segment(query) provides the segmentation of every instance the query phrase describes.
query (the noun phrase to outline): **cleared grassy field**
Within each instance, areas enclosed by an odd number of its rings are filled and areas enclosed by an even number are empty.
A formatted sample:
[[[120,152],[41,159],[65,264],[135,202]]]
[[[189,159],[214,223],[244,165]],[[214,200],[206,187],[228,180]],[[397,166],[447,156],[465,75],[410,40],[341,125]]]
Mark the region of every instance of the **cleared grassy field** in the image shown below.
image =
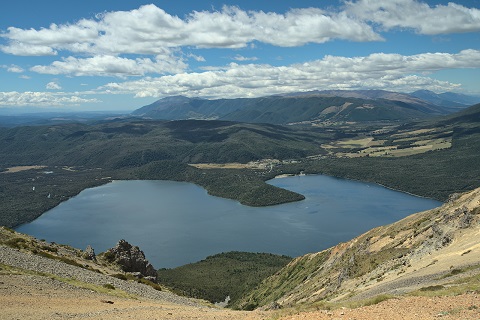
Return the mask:
[[[402,157],[420,154],[431,151],[447,149],[452,146],[453,130],[431,129],[421,129],[419,130],[405,131],[400,133],[394,134],[389,137],[385,136],[373,136],[344,139],[327,144],[321,146],[327,151],[329,156],[344,158],[373,157]]]

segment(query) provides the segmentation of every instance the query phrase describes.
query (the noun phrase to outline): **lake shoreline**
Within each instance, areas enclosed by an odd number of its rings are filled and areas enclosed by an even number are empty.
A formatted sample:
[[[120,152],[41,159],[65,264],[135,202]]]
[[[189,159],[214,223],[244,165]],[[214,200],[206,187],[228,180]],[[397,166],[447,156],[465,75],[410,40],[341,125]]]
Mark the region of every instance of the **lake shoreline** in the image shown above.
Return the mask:
[[[45,213],[55,208],[61,204],[77,196],[85,190],[108,184],[117,181],[129,181],[133,180],[146,181],[177,181],[179,180],[165,179],[156,179],[152,180],[148,179],[138,179],[134,177],[127,178],[117,177],[119,178],[109,177],[100,183],[98,180],[92,182],[90,187],[78,189],[75,193],[48,207],[48,209],[38,214],[37,213],[33,219],[25,219],[14,225],[7,226],[15,229],[21,226],[32,222],[39,218]],[[400,192],[412,196],[420,198],[438,201],[444,203],[441,200],[415,194],[410,192],[395,188],[376,182],[347,178],[340,176],[329,175],[320,173],[310,173],[306,174],[302,172],[300,173],[285,173],[277,175],[270,179],[264,181],[267,185],[270,180],[301,176],[313,176],[318,175],[364,183],[371,183],[393,191]],[[237,198],[224,197],[220,195],[209,193],[211,191],[196,181],[191,181],[187,180],[182,182],[192,183],[204,189],[212,196],[233,200],[238,202],[242,205],[253,207],[267,207],[274,206],[306,200],[303,198],[291,200],[279,200],[273,203],[260,205],[250,205],[247,203],[241,202],[241,200]],[[42,167],[41,169],[47,168],[49,167]],[[291,190],[286,190],[292,192]],[[303,196],[305,195],[299,194]]]
[[[52,242],[62,243],[81,248],[91,245],[100,252],[109,248],[122,238],[142,248],[155,266],[169,268],[201,260],[206,256],[227,251],[262,252],[295,256],[318,251],[354,237],[363,232],[377,226],[395,222],[410,214],[438,206],[438,202],[417,198],[376,185],[321,175],[307,175],[292,179],[273,179],[273,186],[301,193],[307,197],[304,201],[265,207],[253,207],[239,205],[238,201],[210,196],[203,187],[187,182],[142,180],[115,180],[111,183],[92,189],[86,189],[76,197],[49,211],[29,224],[23,225],[15,230]],[[181,260],[192,255],[190,260]]]
[[[302,172],[298,174],[289,173],[281,174],[274,177],[273,179],[280,179],[284,178],[309,175],[310,176],[319,175],[326,176],[334,178],[341,179],[358,182],[365,183],[371,183],[396,192],[400,192],[408,195],[420,198],[425,199],[433,200],[441,202],[443,204],[444,202],[438,199],[428,197],[419,195],[406,191],[388,186],[378,182],[365,181],[363,180],[347,178],[341,176],[337,176],[319,173],[312,173],[306,174]],[[267,182],[269,181],[268,179]]]

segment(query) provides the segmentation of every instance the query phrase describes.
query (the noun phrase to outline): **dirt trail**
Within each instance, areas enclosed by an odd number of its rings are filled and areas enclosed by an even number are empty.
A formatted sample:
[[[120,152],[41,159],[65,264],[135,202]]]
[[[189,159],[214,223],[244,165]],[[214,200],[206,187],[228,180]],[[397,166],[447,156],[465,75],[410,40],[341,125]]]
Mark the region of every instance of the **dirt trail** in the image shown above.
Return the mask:
[[[440,297],[405,297],[397,299],[391,299],[375,305],[353,309],[344,309],[329,311],[320,311],[308,313],[303,313],[285,317],[281,320],[290,320],[311,319],[322,320],[327,319],[331,320],[336,319],[375,320],[414,320],[427,319],[476,320],[480,319],[480,298],[478,294],[471,293],[458,296]]]
[[[27,320],[56,319],[101,319],[105,320],[116,319],[212,319],[238,320],[263,319],[263,315],[259,312],[237,312],[226,309],[218,309],[206,306],[197,306],[185,305],[159,300],[142,298],[132,299],[117,297],[80,288],[46,277],[31,275],[0,275],[0,319],[4,320],[17,319]]]
[[[449,297],[410,297],[388,300],[375,305],[353,309],[343,309],[328,311],[305,312],[301,313],[286,310],[274,311],[261,311],[247,312],[213,308],[208,306],[195,306],[178,304],[160,300],[142,298],[132,299],[123,298],[79,288],[50,278],[36,275],[0,275],[0,320],[20,319],[24,320],[87,319],[109,320],[118,319],[170,319],[174,320],[187,319],[246,320],[275,319],[289,320],[312,319],[353,319],[360,320],[383,319],[393,320],[420,319],[480,319],[480,298],[478,294],[472,293]]]

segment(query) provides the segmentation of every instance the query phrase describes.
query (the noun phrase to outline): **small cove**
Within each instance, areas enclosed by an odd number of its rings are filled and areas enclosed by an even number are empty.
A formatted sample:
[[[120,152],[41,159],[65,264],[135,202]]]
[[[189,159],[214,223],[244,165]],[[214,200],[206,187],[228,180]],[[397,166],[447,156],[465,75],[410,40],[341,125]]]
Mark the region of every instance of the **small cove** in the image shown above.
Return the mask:
[[[61,204],[30,223],[18,227],[17,231],[29,234],[39,238],[84,249],[88,244],[99,253],[115,245],[119,239],[125,239],[134,245],[138,245],[156,268],[174,267],[203,259],[209,255],[229,251],[266,252],[296,256],[311,252],[317,252],[341,242],[346,241],[374,227],[395,222],[410,214],[440,206],[441,202],[414,196],[385,188],[378,185],[318,175],[274,179],[268,182],[273,185],[301,193],[307,198],[303,201],[259,208],[244,206],[235,201],[211,196],[202,188],[190,183],[167,181],[115,181],[106,185],[82,191],[79,195]]]

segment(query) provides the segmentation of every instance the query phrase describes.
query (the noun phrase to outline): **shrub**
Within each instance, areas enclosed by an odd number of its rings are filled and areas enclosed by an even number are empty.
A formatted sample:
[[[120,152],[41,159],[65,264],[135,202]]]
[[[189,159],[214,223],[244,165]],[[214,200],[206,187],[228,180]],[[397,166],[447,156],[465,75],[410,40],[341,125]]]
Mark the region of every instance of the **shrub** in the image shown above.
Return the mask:
[[[247,304],[242,308],[244,309],[242,310],[251,311],[255,310],[258,306],[258,304],[253,302],[251,302]]]
[[[107,251],[103,253],[103,257],[109,262],[114,262],[115,258],[115,256],[112,252],[108,251]]]
[[[392,296],[391,295],[383,294],[381,295],[379,295],[365,301],[363,305],[366,306],[374,305],[392,298]]]
[[[114,277],[122,280],[126,280],[124,281],[128,280],[127,276],[126,276],[123,274],[116,274],[112,275]]]
[[[58,248],[49,246],[48,245],[44,245],[40,247],[42,248],[40,249],[56,253],[57,251],[58,253]]]
[[[115,288],[112,284],[106,283],[108,284],[104,284],[103,287],[110,290],[115,290]]]
[[[436,291],[444,289],[444,286],[440,285],[432,285],[434,286],[423,287],[419,290],[422,291]]]
[[[13,248],[20,249],[24,249],[28,247],[28,246],[25,239],[17,237],[9,240],[5,242],[6,245]]]
[[[15,233],[16,232],[12,229],[5,226],[2,227],[2,228],[7,231],[11,233]]]
[[[146,279],[142,279],[144,278],[140,279],[139,278],[139,283],[142,283],[151,287],[155,289],[155,290],[162,291],[162,287],[156,283],[153,282]]]

